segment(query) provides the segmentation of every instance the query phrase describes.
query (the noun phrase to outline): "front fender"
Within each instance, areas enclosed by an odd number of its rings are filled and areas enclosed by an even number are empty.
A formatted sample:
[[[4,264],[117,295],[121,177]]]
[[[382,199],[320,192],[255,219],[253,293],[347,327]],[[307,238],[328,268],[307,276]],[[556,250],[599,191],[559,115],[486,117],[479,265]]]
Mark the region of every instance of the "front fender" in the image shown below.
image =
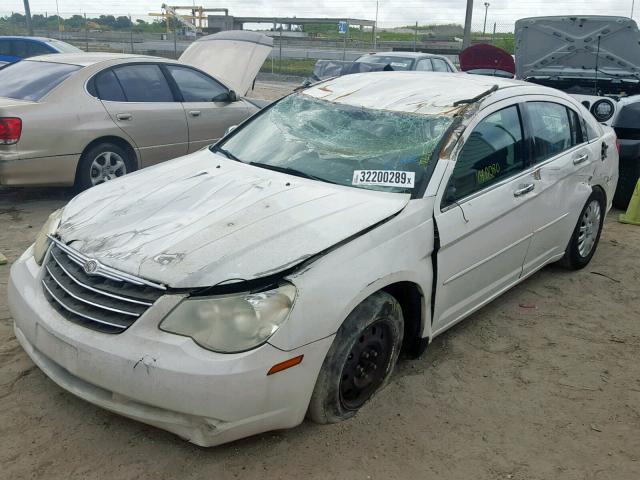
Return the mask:
[[[412,200],[400,214],[391,220],[327,254],[302,268],[287,278],[298,288],[298,295],[290,317],[269,341],[274,346],[283,350],[291,350],[298,347],[335,334],[350,312],[369,295],[391,284],[398,282],[411,282],[417,284],[424,294],[426,306],[424,315],[429,316],[433,273],[431,258],[434,246],[433,198]],[[430,336],[431,319],[425,318],[423,322],[423,337]]]

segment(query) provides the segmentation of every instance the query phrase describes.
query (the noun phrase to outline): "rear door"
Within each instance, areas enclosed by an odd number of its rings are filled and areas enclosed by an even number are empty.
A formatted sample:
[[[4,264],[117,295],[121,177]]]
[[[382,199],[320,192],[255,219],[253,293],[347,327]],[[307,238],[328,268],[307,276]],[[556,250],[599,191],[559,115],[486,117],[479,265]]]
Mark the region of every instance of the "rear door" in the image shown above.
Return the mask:
[[[243,101],[229,102],[229,90],[219,82],[199,71],[189,67],[170,65],[164,65],[170,77],[174,81],[181,98],[188,124],[189,142],[189,153],[212,144],[222,137],[230,126],[240,124],[249,114],[249,109]]]
[[[533,225],[533,239],[523,267],[523,274],[528,274],[548,262],[559,258],[563,255],[577,221],[578,215],[592,191],[588,181],[594,170],[594,162],[600,159],[600,145],[588,143],[581,118],[575,110],[564,103],[541,100],[529,101],[524,104],[526,115],[526,128],[531,138],[532,150],[531,160],[534,171],[534,183],[537,194],[529,215]]]
[[[526,170],[528,155],[522,126],[520,106],[510,101],[503,101],[489,107],[482,117],[469,125],[462,149],[458,153],[455,164],[449,167],[450,175],[447,183],[442,185],[439,195],[443,198],[435,214],[440,246],[437,255],[437,280],[433,332],[441,331],[491,300],[518,281],[522,272],[522,267],[532,236],[532,228],[529,218],[530,204],[535,195],[530,171]]]
[[[175,98],[172,90],[159,64],[141,63],[139,64],[128,64],[103,71],[95,77],[96,92],[115,123],[134,141],[140,152],[141,166],[147,166],[186,154],[188,150],[188,128],[184,110],[180,102]]]

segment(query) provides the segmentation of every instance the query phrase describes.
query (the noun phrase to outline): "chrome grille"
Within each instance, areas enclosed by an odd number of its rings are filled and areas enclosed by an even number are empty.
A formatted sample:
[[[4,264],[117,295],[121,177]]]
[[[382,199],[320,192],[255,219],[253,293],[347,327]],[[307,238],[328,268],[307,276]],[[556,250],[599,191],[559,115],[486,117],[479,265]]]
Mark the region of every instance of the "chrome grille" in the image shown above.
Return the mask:
[[[85,263],[90,260],[53,237],[53,244],[47,261],[44,267],[45,271],[42,282],[45,295],[52,306],[68,320],[105,333],[120,333],[132,325],[164,292],[164,287],[104,266],[98,267],[95,272],[87,273],[84,267]],[[94,266],[99,264],[93,260]]]

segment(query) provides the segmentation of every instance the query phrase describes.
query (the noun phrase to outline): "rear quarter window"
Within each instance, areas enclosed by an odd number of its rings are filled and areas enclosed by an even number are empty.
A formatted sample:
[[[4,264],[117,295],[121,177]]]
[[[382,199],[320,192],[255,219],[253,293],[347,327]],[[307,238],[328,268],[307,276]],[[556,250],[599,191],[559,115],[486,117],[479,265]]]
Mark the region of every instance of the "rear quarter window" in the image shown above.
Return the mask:
[[[81,68],[81,66],[49,62],[43,62],[23,60],[0,69],[0,97],[4,97],[24,100],[37,101],[41,99],[66,79]]]

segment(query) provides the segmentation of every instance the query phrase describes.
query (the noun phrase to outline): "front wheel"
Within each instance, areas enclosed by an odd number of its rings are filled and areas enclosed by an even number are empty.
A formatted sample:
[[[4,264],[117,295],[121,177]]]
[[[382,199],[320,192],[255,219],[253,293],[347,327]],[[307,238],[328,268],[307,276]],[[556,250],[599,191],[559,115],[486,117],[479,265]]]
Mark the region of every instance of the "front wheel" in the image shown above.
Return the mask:
[[[396,299],[388,293],[380,291],[373,294],[356,307],[340,328],[323,364],[312,395],[307,415],[312,420],[319,424],[334,423],[350,418],[387,383],[398,358],[403,336],[403,319],[401,307]]]
[[[576,226],[561,262],[567,268],[575,270],[583,268],[589,263],[595,252],[599,241],[603,225],[605,212],[605,198],[601,191],[595,189],[588,199],[582,210]]]

